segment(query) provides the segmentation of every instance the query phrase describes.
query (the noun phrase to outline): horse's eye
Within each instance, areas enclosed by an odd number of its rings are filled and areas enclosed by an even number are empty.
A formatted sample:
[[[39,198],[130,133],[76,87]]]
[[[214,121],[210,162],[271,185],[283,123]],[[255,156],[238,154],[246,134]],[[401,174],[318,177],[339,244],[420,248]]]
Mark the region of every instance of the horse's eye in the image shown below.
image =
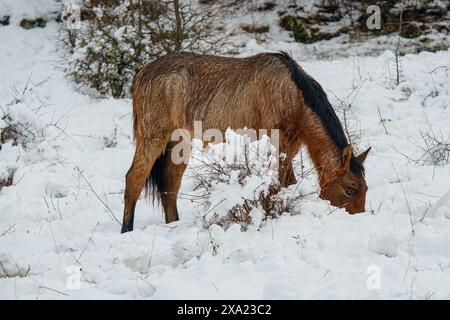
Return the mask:
[[[344,191],[345,195],[346,196],[352,198],[354,196],[355,192],[355,191],[351,189],[347,189]]]

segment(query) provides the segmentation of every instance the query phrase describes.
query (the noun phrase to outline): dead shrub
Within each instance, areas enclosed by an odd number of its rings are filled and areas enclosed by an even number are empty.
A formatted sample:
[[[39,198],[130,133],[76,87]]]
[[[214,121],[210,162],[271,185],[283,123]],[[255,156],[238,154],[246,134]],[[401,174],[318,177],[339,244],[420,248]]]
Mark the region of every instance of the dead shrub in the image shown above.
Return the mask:
[[[205,228],[209,228],[213,224],[217,224],[226,229],[233,224],[239,224],[243,230],[247,230],[250,224],[256,224],[252,217],[255,209],[260,210],[259,222],[264,222],[270,219],[274,219],[291,210],[293,200],[293,196],[288,193],[279,185],[275,168],[277,161],[271,145],[267,149],[267,140],[262,139],[252,142],[244,138],[237,144],[241,143],[236,149],[237,154],[232,161],[225,161],[221,153],[215,150],[221,150],[223,144],[225,149],[236,142],[236,137],[241,140],[242,136],[233,135],[227,143],[216,145],[201,159],[195,159],[200,162],[191,169],[192,174],[196,182],[196,189],[200,194],[198,198],[204,213],[202,217]],[[224,154],[230,154],[226,150]]]
[[[291,208],[290,202],[280,196],[281,187],[277,182],[269,185],[268,190],[259,192],[256,198],[250,199],[244,199],[243,204],[237,204],[230,209],[225,217],[220,218],[217,222],[218,225],[225,229],[229,227],[232,224],[239,224],[243,230],[247,230],[248,226],[253,223],[251,215],[253,209],[257,208],[261,208],[263,213],[262,219],[263,223],[269,219],[276,219],[284,213],[289,212]]]

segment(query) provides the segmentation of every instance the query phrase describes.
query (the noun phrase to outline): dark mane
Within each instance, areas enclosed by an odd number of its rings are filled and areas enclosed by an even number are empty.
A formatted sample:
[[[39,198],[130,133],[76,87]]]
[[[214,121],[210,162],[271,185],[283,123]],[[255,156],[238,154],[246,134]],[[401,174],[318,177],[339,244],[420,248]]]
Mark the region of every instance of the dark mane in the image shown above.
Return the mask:
[[[306,104],[320,119],[328,134],[339,150],[342,150],[349,144],[343,129],[341,123],[329,101],[326,94],[320,84],[305,72],[288,53],[282,51],[272,54],[277,57],[288,67],[291,72],[292,79],[298,88],[302,93]],[[350,168],[352,172],[359,176],[364,174],[364,167],[353,155],[350,162]]]

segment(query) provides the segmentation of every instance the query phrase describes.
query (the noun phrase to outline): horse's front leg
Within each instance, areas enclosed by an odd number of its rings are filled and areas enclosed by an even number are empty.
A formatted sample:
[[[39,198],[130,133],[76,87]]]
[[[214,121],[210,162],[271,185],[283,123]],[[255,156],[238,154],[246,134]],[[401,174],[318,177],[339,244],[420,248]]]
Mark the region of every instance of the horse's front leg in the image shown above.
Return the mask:
[[[293,139],[288,138],[286,134],[282,133],[280,134],[279,149],[279,171],[278,178],[279,182],[282,187],[287,187],[290,185],[296,184],[297,182],[292,164],[293,159],[300,149],[301,143],[298,139]]]

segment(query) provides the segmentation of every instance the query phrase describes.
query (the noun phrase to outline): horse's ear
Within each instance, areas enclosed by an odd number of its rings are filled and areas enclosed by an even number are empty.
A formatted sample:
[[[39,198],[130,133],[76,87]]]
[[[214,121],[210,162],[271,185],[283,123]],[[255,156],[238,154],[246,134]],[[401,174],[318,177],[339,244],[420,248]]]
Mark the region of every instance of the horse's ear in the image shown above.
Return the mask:
[[[362,164],[366,159],[368,154],[371,149],[371,148],[370,146],[367,150],[360,154],[356,157],[358,161]]]
[[[352,150],[351,146],[348,145],[343,149],[341,158],[340,171],[343,173],[347,173],[349,170],[350,166],[350,162],[352,155]]]

